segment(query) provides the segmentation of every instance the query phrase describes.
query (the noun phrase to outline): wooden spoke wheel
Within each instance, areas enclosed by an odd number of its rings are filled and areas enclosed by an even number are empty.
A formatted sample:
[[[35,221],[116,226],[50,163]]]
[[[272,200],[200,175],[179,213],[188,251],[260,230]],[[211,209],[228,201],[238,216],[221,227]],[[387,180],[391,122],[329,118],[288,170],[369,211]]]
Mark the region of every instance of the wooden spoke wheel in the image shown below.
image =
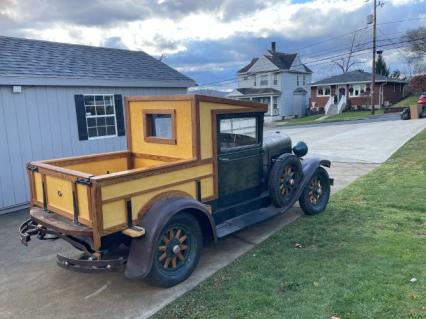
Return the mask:
[[[297,156],[290,154],[284,154],[277,158],[270,172],[268,183],[268,187],[271,199],[275,206],[280,207],[285,207],[291,203],[303,177],[303,173],[300,160]]]
[[[311,179],[308,186],[309,187],[308,196],[310,201],[312,205],[317,205],[321,197],[324,193],[323,186],[322,187],[320,178],[316,177],[315,177]]]
[[[158,260],[162,265],[165,270],[173,271],[177,269],[183,265],[186,261],[190,252],[190,234],[187,229],[178,226],[174,228],[172,227],[168,229],[163,234],[160,239],[160,244],[158,247]]]
[[[318,214],[324,211],[328,203],[329,198],[330,194],[330,182],[329,177],[327,171],[323,168],[319,166],[309,181],[299,199],[299,202],[302,209],[306,214],[311,215]]]
[[[190,213],[182,212],[172,217],[170,221],[166,224],[160,232],[154,248],[155,250],[154,258],[151,270],[147,278],[155,285],[163,287],[170,287],[188,278],[196,266],[198,262],[202,246],[202,234],[200,226],[197,221]]]

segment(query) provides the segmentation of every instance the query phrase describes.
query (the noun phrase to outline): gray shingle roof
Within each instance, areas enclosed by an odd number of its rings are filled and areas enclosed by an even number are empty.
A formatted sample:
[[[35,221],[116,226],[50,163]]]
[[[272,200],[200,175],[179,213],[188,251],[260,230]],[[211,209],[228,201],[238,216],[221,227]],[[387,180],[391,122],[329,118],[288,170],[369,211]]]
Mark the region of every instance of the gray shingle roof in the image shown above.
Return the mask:
[[[244,95],[277,95],[281,94],[281,91],[271,88],[239,88],[235,90],[237,91]]]
[[[293,63],[297,55],[297,53],[293,53],[289,54],[280,52],[273,52],[270,50],[268,50],[269,54],[264,56],[270,61],[281,70],[289,70],[293,65]],[[237,73],[244,73],[246,72],[257,62],[258,58],[254,58],[250,63],[238,71]],[[305,68],[305,72],[312,73],[312,70],[311,70],[304,64],[301,65]]]
[[[345,83],[371,82],[372,73],[357,70],[353,71],[334,76],[312,83],[311,86],[321,85],[325,85]],[[377,74],[376,77],[376,82],[406,82],[399,79],[395,79],[387,77]]]
[[[134,51],[51,42],[0,36],[0,78],[5,79],[44,79],[55,79],[59,83],[66,81],[75,82],[82,79],[89,83],[97,85],[102,82],[115,82],[114,86],[125,86],[132,82],[136,86],[165,86],[188,87],[196,84],[193,80],[142,51]]]

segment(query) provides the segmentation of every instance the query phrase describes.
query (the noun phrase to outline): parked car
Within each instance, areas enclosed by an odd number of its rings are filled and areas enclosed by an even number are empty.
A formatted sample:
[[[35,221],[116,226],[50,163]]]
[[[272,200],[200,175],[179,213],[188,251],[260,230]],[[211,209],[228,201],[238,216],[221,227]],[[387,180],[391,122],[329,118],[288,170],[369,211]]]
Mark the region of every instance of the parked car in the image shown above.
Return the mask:
[[[417,104],[420,104],[425,106],[426,104],[426,92],[423,92],[420,96],[418,100],[417,99]]]
[[[128,151],[34,162],[28,164],[31,198],[30,219],[21,225],[19,231],[21,242],[26,246],[33,235],[43,240],[61,238],[82,252],[80,259],[58,255],[58,265],[67,269],[88,272],[123,271],[128,278],[147,278],[156,285],[170,287],[188,278],[197,264],[204,241],[218,239],[287,211],[298,200],[305,214],[317,214],[324,211],[328,202],[333,181],[323,167],[330,167],[330,161],[315,158],[301,159],[307,152],[307,146],[302,141],[293,147],[290,138],[282,133],[263,139],[263,121],[267,106],[263,104],[202,96],[183,95],[163,97],[126,97]]]

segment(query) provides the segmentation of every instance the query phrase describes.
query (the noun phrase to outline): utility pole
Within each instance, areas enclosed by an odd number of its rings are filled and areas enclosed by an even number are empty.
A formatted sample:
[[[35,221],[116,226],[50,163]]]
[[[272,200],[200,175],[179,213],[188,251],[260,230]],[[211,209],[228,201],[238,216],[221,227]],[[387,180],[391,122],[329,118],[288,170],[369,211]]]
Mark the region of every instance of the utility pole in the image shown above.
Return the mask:
[[[372,68],[372,82],[370,91],[371,93],[371,104],[372,108],[371,112],[373,116],[375,113],[374,94],[375,90],[376,70],[376,65],[375,67],[376,59],[376,15],[377,7],[376,0],[373,0],[373,7],[374,5],[373,12],[373,47]]]

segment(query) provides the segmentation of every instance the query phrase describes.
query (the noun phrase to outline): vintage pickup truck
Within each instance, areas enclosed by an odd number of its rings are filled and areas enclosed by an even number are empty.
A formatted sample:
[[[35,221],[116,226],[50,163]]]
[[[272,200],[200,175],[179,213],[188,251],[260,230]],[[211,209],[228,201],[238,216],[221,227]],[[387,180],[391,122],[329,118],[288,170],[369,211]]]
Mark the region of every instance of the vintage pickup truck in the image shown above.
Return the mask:
[[[30,219],[21,225],[19,230],[21,242],[26,245],[34,235],[43,240],[63,239],[82,252],[81,257],[73,258],[58,255],[58,265],[68,269],[93,272],[122,270],[128,278],[148,278],[156,285],[167,287],[177,284],[190,276],[198,261],[203,242],[218,239],[286,211],[298,200],[306,214],[318,214],[327,207],[332,181],[323,166],[330,167],[330,161],[315,158],[301,159],[307,152],[307,145],[301,142],[292,147],[289,137],[278,133],[263,139],[263,122],[266,105],[249,102],[195,95],[179,95],[163,97],[129,97],[125,98],[128,151],[32,162],[27,167],[31,190]]]

